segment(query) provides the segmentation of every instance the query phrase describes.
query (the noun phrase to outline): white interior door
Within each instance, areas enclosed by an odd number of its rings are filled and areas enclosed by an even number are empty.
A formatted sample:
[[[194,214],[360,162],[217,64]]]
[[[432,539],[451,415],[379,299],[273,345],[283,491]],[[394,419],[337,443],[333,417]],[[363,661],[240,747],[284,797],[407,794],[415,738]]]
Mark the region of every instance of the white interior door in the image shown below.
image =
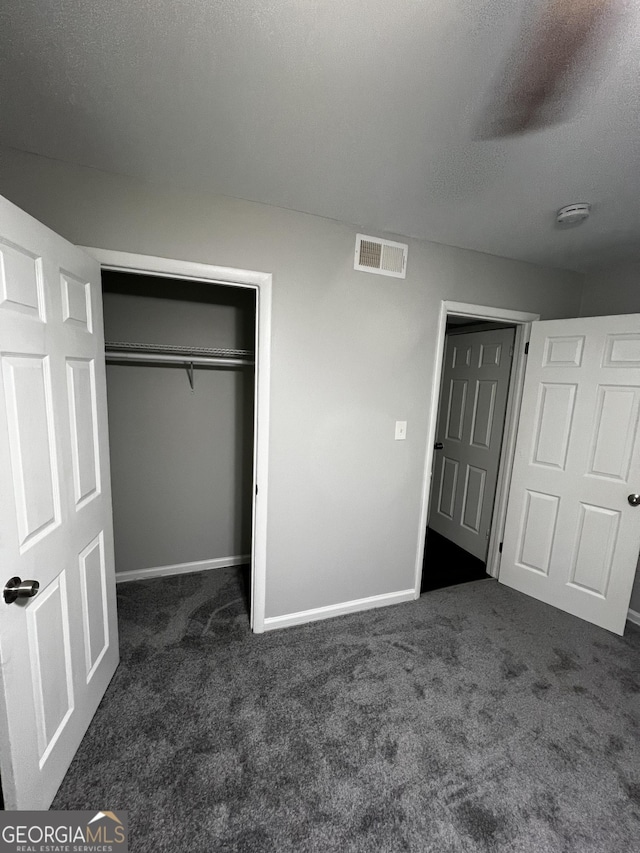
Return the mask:
[[[487,331],[449,335],[446,342],[436,439],[435,461],[430,506],[429,527],[482,560],[486,560],[488,537],[494,502],[515,332],[513,327]]]
[[[638,435],[640,404],[640,314],[552,321],[533,322],[507,514],[499,581],[616,633],[623,634],[640,546],[640,507],[631,506],[627,496],[640,492],[640,441]]]
[[[100,273],[97,262],[0,197],[0,506],[0,591],[12,576],[39,582],[37,595],[8,604],[0,598],[0,766],[6,809],[43,809],[49,806],[118,663],[118,653],[108,451]]]

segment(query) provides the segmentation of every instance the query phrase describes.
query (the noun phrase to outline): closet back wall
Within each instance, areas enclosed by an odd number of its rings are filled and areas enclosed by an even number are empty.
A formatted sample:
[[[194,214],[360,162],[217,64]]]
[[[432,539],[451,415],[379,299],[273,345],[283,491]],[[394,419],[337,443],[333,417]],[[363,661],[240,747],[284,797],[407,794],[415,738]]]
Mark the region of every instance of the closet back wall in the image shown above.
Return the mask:
[[[253,432],[253,369],[194,369],[194,392],[190,387],[186,370],[180,365],[107,364],[107,382],[116,564],[117,572],[241,556],[250,553]],[[251,290],[117,273],[103,272],[105,339],[112,341],[248,349],[254,348],[255,297]]]

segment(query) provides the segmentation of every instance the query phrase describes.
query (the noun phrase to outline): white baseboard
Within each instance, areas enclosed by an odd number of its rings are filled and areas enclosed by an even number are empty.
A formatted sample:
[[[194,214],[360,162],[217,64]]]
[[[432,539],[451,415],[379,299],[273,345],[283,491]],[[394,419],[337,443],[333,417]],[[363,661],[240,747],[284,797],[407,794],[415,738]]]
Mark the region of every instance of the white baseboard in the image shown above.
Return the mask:
[[[280,616],[264,618],[264,630],[267,631],[302,624],[366,610],[415,600],[415,591],[414,588],[341,603]]]
[[[250,563],[251,555],[242,555],[211,559],[187,563],[146,568],[121,572],[116,572],[115,577],[117,583],[190,573],[230,567]]]
[[[629,609],[627,616],[627,621],[628,621],[636,625],[640,626],[640,612]]]

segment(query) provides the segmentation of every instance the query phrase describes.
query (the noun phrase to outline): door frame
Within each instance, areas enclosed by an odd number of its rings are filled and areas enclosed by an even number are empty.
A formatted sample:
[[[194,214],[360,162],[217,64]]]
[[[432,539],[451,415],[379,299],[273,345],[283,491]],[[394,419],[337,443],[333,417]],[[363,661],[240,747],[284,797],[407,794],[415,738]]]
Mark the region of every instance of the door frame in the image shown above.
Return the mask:
[[[499,547],[504,529],[508,495],[514,456],[516,438],[526,363],[525,349],[530,336],[531,323],[540,319],[540,315],[532,313],[466,303],[441,300],[438,327],[435,344],[435,356],[427,430],[418,540],[415,570],[415,599],[419,598],[430,504],[433,459],[440,399],[440,391],[444,366],[444,352],[447,319],[450,314],[480,321],[504,322],[515,326],[514,351],[508,391],[503,436],[487,557],[487,573],[496,579],[499,574],[500,553]]]
[[[251,603],[250,624],[254,633],[262,633],[264,629],[266,596],[266,565],[270,381],[272,274],[126,252],[81,246],[81,248],[99,262],[102,270],[133,273],[165,278],[176,278],[254,290],[256,295],[254,398],[254,431],[252,509],[251,579]]]

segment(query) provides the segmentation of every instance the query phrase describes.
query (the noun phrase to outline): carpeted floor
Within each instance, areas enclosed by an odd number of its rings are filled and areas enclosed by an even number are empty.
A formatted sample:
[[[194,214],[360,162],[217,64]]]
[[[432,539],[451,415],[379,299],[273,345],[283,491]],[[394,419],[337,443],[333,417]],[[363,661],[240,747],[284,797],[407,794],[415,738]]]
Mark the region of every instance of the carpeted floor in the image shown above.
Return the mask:
[[[249,634],[243,585],[234,570],[125,584],[119,587],[122,662],[52,807],[129,810],[133,853],[290,853],[333,853],[405,851],[442,853],[492,851],[515,853],[629,853],[640,850],[640,632],[631,626],[621,639],[487,580],[430,592],[419,601],[257,636]]]

